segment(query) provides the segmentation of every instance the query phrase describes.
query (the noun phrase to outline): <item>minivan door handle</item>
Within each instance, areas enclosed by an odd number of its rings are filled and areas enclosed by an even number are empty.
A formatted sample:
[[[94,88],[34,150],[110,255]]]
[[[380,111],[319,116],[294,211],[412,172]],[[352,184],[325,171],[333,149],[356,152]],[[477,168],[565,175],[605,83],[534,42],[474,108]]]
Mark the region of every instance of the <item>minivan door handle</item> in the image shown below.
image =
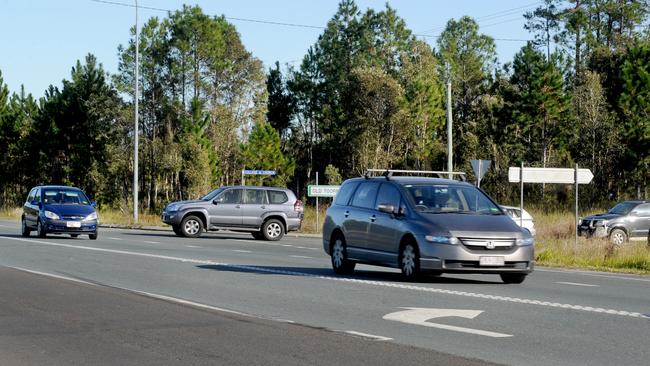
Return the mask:
[[[349,211],[345,211],[344,216],[346,218],[348,218],[350,214],[350,212]]]
[[[234,207],[236,208],[240,208],[240,205],[239,204]]]
[[[372,214],[374,215],[370,216],[370,220],[371,222],[375,222],[376,219],[376,215]]]

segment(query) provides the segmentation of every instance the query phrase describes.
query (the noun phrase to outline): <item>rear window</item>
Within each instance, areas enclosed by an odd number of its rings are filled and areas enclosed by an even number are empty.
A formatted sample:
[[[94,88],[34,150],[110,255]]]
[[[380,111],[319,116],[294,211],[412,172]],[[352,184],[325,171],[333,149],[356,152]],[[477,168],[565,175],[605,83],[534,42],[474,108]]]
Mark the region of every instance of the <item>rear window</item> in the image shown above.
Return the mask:
[[[344,183],[337,194],[335,198],[334,203],[338,205],[346,205],[349,201],[352,194],[359,183],[357,180],[352,182]]]
[[[353,206],[372,209],[374,206],[375,201],[379,185],[378,183],[370,182],[363,182],[359,187],[356,192],[352,202]]]
[[[282,204],[287,202],[288,201],[288,197],[286,193],[282,191],[268,191],[268,196],[270,204]]]

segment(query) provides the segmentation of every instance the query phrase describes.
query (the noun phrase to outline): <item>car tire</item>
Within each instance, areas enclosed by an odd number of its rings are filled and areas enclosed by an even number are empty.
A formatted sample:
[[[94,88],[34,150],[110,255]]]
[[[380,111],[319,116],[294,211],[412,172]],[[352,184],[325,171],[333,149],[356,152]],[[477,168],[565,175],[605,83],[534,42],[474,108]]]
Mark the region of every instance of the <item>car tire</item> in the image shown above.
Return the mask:
[[[181,223],[180,229],[183,236],[193,238],[199,237],[203,231],[203,225],[202,220],[198,217],[193,215],[189,215],[184,218]]]
[[[609,236],[610,243],[614,245],[615,246],[620,246],[626,243],[628,238],[627,239],[627,235],[624,230],[620,229],[613,229]]]
[[[44,228],[40,219],[37,222],[37,236],[40,238],[46,238],[47,234],[45,227]]]
[[[411,281],[418,279],[420,275],[420,260],[419,251],[417,245],[411,242],[407,242],[401,246],[398,263],[404,279]]]
[[[500,276],[503,282],[507,284],[521,284],[525,279],[527,275],[526,274],[516,273],[501,273]]]
[[[253,232],[251,233],[254,239],[259,240],[264,240],[265,238],[262,232],[260,231],[258,232]]]
[[[71,234],[69,235],[73,238],[76,238],[80,235],[78,234]]]
[[[24,237],[29,237],[31,232],[31,229],[28,228],[24,218],[21,221],[21,235]]]
[[[332,240],[332,246],[330,251],[331,261],[332,267],[335,273],[340,274],[349,274],[353,273],[356,263],[348,259],[347,252],[347,247],[346,242],[343,235],[336,235]]]
[[[178,236],[184,236],[180,226],[178,225],[173,225],[172,228],[173,232]]]
[[[89,234],[89,239],[92,240],[96,240],[98,237],[98,232],[93,233],[95,234]]]
[[[262,226],[262,234],[265,239],[271,241],[277,241],[281,239],[284,235],[284,228],[283,223],[276,219],[268,219]]]

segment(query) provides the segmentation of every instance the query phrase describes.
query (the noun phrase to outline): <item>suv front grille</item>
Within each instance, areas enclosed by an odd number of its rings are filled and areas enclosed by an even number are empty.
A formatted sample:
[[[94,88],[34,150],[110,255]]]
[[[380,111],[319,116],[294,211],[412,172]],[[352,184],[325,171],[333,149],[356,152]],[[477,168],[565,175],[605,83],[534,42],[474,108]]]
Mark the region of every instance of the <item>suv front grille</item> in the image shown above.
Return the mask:
[[[497,239],[475,238],[459,238],[462,244],[466,247],[471,250],[480,251],[507,251],[512,249],[515,245],[515,239]]]

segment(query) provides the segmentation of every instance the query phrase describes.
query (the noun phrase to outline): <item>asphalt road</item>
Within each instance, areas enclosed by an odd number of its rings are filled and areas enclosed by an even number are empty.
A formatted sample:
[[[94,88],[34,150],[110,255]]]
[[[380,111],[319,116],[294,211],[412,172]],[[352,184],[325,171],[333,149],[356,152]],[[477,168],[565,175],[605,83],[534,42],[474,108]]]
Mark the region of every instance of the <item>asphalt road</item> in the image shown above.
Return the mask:
[[[71,326],[71,340],[75,339],[75,327],[96,332],[103,327],[113,330],[107,353],[125,351],[125,361],[143,364],[157,360],[154,356],[136,362],[138,352],[152,352],[170,363],[178,359],[178,364],[197,364],[216,356],[224,364],[343,364],[346,359],[351,364],[416,364],[421,356],[433,364],[469,364],[475,360],[514,365],[649,365],[650,351],[646,345],[650,334],[650,277],[538,268],[522,285],[505,285],[494,275],[446,275],[417,283],[403,283],[395,270],[360,265],[353,276],[335,276],[317,238],[286,238],[278,242],[255,241],[248,235],[214,233],[197,239],[177,238],[170,232],[104,229],[96,241],[53,236],[44,239],[20,237],[18,222],[0,222],[0,266],[23,270],[19,276],[15,270],[0,271],[0,356],[26,357],[28,345],[44,343],[45,352],[56,349],[57,341],[47,339],[51,317]],[[102,310],[86,317],[87,324],[71,315],[51,316],[40,322],[38,312],[27,312],[15,319],[10,315],[23,304],[32,304],[47,313],[49,302],[71,304],[54,306],[52,312],[82,313],[96,303]],[[21,342],[21,329],[29,329],[31,323],[44,324],[43,333],[33,331]],[[218,336],[213,332],[224,322],[234,330]],[[241,359],[231,358],[230,348],[241,351]],[[70,352],[75,359],[83,360],[83,353]],[[120,316],[101,317],[109,310]],[[207,326],[198,330],[193,325],[200,323]],[[292,344],[301,344],[290,351],[286,348]],[[69,281],[75,279],[102,286]],[[60,354],[68,354],[68,349],[59,349]],[[208,338],[214,343],[196,340]],[[76,288],[58,290],[59,286]]]

